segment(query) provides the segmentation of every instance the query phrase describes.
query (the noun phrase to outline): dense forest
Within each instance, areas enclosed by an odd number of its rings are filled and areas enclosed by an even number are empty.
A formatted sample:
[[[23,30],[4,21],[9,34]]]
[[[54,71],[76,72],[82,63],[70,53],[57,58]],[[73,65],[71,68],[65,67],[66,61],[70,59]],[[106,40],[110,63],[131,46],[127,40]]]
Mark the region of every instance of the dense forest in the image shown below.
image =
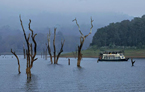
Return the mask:
[[[111,23],[107,26],[100,28],[99,28],[93,37],[92,43],[89,45],[92,47],[98,48],[103,47],[113,47],[117,46],[124,47],[130,47],[141,48],[145,48],[145,16],[144,14],[141,18],[139,17],[135,17],[134,19],[130,20],[124,20],[120,22],[115,23]]]

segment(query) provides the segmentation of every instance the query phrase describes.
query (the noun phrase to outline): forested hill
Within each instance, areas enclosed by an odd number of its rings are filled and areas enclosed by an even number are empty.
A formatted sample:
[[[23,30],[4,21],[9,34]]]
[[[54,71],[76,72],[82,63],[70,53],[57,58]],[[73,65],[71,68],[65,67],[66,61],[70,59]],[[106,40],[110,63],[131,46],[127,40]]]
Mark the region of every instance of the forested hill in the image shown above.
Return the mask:
[[[130,21],[128,20],[124,20],[120,22],[115,23],[111,23],[107,26],[100,28],[99,28],[93,37],[92,44],[91,42],[90,46],[95,46],[99,47],[108,46],[114,45],[115,46],[133,46],[141,48],[145,48],[145,16],[144,14],[141,18],[137,17],[136,17]]]

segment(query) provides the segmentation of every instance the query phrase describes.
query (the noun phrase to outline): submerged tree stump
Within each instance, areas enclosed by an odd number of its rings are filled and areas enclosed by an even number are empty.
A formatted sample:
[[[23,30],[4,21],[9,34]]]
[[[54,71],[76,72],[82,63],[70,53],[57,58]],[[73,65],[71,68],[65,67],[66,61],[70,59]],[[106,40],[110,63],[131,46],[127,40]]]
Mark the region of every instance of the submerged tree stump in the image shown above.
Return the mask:
[[[134,66],[135,61],[133,61],[132,57],[131,60],[132,66]]]
[[[70,65],[70,59],[68,59],[68,65]]]

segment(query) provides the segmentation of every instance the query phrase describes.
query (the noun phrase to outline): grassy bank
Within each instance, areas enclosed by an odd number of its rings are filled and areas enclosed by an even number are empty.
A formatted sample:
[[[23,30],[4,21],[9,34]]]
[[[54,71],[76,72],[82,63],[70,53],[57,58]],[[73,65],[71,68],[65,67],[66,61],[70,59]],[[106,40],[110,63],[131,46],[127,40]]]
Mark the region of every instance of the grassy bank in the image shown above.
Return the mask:
[[[145,58],[145,49],[125,49],[124,52],[125,57],[134,58]],[[123,49],[108,49],[102,50],[98,49],[96,50],[86,50],[82,51],[83,57],[98,57],[100,52],[105,51],[119,51]],[[66,53],[61,55],[63,57],[73,57],[77,56],[72,53]]]

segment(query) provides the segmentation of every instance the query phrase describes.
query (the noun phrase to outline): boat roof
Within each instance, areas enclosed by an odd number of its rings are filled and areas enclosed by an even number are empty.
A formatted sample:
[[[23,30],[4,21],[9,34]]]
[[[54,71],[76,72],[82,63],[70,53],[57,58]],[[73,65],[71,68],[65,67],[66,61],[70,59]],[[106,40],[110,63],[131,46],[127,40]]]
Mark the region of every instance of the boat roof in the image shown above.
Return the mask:
[[[101,54],[112,54],[123,53],[125,51],[105,51],[103,52],[99,53]]]

